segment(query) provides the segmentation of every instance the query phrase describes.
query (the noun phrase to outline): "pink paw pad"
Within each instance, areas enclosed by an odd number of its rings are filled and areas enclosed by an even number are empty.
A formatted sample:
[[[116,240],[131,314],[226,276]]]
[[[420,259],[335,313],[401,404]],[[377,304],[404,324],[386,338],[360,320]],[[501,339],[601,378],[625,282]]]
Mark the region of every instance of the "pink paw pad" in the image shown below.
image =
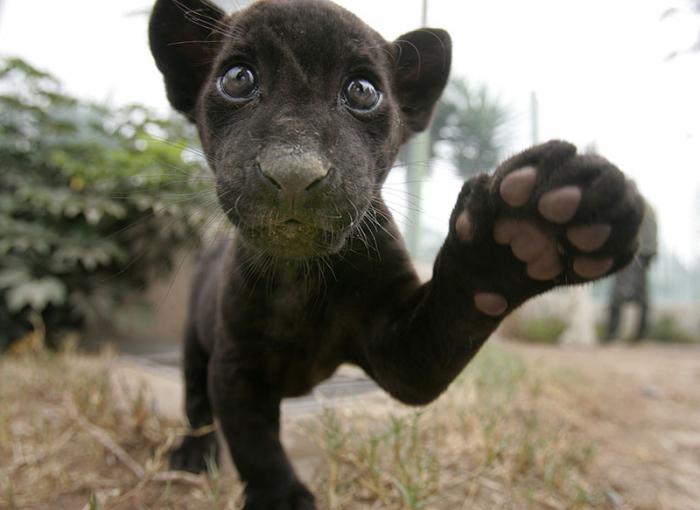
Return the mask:
[[[542,196],[538,205],[538,209],[541,215],[546,219],[554,223],[561,224],[568,222],[573,218],[578,208],[581,201],[582,193],[580,188],[575,186],[567,186],[549,192]]]
[[[521,220],[507,219],[496,222],[494,229],[494,237],[497,243],[504,245],[510,245],[513,255],[519,260],[527,264],[527,274],[532,278],[539,281],[545,281],[553,279],[563,272],[564,268],[559,255],[555,238],[551,235],[541,231],[534,223]]]
[[[570,242],[577,248],[585,252],[592,252],[601,248],[609,238],[611,231],[611,225],[607,224],[591,225],[572,227],[568,229],[567,236]]]
[[[471,241],[473,237],[474,231],[473,225],[471,217],[467,211],[462,211],[459,215],[456,221],[455,228],[457,235],[460,240],[464,242]]]
[[[477,293],[474,297],[474,302],[477,309],[482,313],[489,316],[496,317],[500,316],[507,310],[508,304],[506,300],[502,295],[495,293]]]
[[[527,166],[511,173],[505,177],[501,183],[499,190],[502,199],[511,207],[520,207],[526,204],[531,196],[535,185],[537,173],[536,169],[531,166]]]
[[[525,221],[521,221],[510,242],[511,249],[515,257],[524,262],[535,262],[546,251],[551,251],[555,244],[554,239],[545,234],[533,224]]]
[[[564,270],[562,262],[559,256],[555,253],[553,254],[548,254],[539,258],[539,259],[532,263],[528,264],[527,271],[528,276],[533,279],[539,281],[548,281],[553,279],[560,275]]]
[[[598,278],[606,274],[612,267],[614,262],[612,258],[608,257],[599,259],[586,257],[578,257],[574,260],[573,267],[574,271],[580,276],[587,279],[593,279]]]

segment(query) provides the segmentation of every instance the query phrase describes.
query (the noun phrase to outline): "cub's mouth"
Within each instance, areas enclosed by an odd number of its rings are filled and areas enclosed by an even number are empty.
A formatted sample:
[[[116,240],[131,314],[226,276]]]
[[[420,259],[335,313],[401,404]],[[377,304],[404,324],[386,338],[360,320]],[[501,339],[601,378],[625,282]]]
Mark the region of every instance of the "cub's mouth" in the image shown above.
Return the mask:
[[[341,250],[370,207],[372,187],[371,179],[358,176],[370,173],[360,165],[350,168],[331,164],[328,158],[318,150],[308,150],[303,147],[284,145],[270,145],[245,162],[222,167],[217,173],[217,192],[220,204],[247,244],[262,253],[284,259],[304,259],[333,255]]]
[[[331,255],[341,251],[353,231],[352,225],[330,227],[318,225],[311,222],[291,218],[283,221],[273,221],[257,224],[238,223],[238,228],[243,240],[254,248],[266,254],[279,258],[300,260]]]

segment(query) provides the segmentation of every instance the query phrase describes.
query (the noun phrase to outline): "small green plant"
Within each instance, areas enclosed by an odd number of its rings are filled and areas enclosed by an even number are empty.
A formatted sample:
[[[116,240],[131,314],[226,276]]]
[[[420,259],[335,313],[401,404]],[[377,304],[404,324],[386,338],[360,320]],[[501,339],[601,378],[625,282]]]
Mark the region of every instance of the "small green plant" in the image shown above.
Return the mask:
[[[694,338],[681,328],[678,324],[676,319],[671,314],[661,314],[652,324],[650,329],[649,336],[652,339],[657,341],[673,343],[691,343],[700,341],[696,338]]]
[[[201,158],[187,156],[188,132],[184,122],[159,118],[141,106],[113,109],[65,95],[56,79],[18,59],[0,60],[0,325],[0,350],[41,323],[51,339],[66,330],[80,330],[89,318],[106,317],[127,294],[144,287],[151,278],[172,269],[177,249],[197,241],[197,233],[209,215],[200,198],[205,195]]]
[[[99,501],[96,494],[92,493],[94,494],[91,494],[88,502],[88,506],[89,510],[100,510],[101,506],[100,507]]]
[[[567,328],[567,324],[563,320],[553,317],[541,318],[524,321],[520,326],[518,333],[518,338],[528,342],[546,344],[553,344],[557,343],[560,337]]]

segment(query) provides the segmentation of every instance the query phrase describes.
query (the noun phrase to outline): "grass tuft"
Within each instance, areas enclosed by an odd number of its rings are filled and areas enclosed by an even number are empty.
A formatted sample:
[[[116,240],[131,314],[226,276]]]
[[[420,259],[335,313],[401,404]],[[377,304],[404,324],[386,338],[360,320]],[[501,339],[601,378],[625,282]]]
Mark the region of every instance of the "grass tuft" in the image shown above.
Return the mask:
[[[595,452],[594,445],[587,443],[565,416],[552,413],[550,385],[561,386],[556,378],[535,371],[518,356],[493,347],[487,347],[453,385],[447,393],[431,406],[419,411],[394,405],[374,410],[326,410],[321,419],[308,421],[305,427],[315,438],[324,454],[316,485],[323,488],[320,507],[331,510],[370,509],[381,508],[406,510],[423,509],[565,508],[570,509],[606,508],[603,485],[596,482],[588,471]]]

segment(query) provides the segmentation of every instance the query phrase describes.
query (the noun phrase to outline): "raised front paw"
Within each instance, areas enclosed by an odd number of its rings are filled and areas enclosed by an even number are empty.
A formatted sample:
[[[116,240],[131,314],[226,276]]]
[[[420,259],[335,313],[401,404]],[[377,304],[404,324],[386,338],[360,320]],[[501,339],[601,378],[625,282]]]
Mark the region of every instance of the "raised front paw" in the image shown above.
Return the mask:
[[[608,275],[630,262],[636,250],[638,231],[644,208],[643,202],[634,185],[613,165],[603,158],[595,155],[577,155],[574,145],[560,141],[550,141],[519,154],[502,164],[492,176],[480,176],[466,183],[453,217],[453,236],[469,261],[483,269],[476,275],[474,302],[480,312],[489,316],[500,316],[529,297],[555,286],[589,281]]]

